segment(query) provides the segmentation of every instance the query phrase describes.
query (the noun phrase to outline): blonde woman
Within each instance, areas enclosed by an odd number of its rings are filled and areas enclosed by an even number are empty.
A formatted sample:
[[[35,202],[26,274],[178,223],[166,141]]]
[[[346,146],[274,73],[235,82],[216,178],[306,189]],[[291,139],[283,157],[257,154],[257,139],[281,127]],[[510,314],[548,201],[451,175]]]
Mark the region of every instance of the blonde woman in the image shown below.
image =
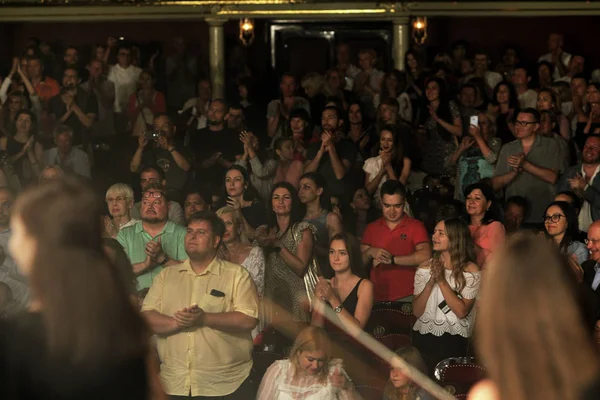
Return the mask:
[[[276,361],[269,367],[262,380],[257,396],[257,400],[289,400],[293,399],[312,400],[331,399],[342,400],[361,399],[344,370],[342,360],[332,358],[331,342],[323,329],[314,326],[310,326],[301,331],[295,341],[290,352],[289,359]]]
[[[134,197],[133,196],[133,191],[129,185],[118,183],[111,186],[106,193],[106,201],[110,216],[105,216],[104,219],[105,233],[107,237],[116,238],[120,230],[126,227],[131,226],[137,222],[138,220],[131,217],[130,213],[133,206]]]
[[[259,295],[261,298],[264,292],[265,260],[262,249],[258,246],[253,246],[248,239],[244,227],[242,216],[233,207],[227,206],[219,209],[216,213],[224,223],[226,228],[222,240],[221,253],[219,257],[233,263],[243,266],[250,274],[256,286]]]

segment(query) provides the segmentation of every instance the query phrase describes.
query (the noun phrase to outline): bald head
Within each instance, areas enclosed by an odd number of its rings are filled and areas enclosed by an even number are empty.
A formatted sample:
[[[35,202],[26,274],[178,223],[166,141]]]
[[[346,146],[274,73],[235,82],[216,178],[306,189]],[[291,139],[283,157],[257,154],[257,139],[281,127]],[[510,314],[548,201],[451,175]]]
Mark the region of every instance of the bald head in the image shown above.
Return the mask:
[[[596,221],[589,227],[587,235],[588,242],[587,247],[590,253],[590,259],[591,259],[597,262],[600,261],[600,221]]]

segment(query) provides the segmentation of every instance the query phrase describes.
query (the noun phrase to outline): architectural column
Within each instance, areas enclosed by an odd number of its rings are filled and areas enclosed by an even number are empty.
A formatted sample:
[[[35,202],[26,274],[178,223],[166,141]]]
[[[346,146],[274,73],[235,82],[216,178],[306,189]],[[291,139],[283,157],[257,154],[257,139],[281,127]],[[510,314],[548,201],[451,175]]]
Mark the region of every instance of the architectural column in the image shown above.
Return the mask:
[[[409,50],[411,37],[410,36],[410,20],[408,17],[404,17],[393,20],[393,50],[394,68],[401,70],[405,69],[404,61],[405,53]]]
[[[224,28],[223,26],[226,21],[225,19],[217,18],[207,18],[206,21],[209,26],[209,58],[210,78],[212,86],[213,98],[224,98],[225,94],[225,58],[224,35]]]

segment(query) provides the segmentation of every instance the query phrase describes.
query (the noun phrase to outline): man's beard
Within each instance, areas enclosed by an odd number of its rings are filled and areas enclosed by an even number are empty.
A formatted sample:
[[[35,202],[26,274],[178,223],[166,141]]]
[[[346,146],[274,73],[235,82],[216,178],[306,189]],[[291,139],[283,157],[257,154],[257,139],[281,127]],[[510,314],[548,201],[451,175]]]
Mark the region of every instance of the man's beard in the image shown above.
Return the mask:
[[[166,218],[160,218],[157,216],[153,216],[151,217],[142,217],[143,222],[149,223],[152,224],[156,224],[164,222],[168,219]]]
[[[223,122],[224,121],[220,121],[207,119],[207,125],[214,126],[218,126],[222,124]]]

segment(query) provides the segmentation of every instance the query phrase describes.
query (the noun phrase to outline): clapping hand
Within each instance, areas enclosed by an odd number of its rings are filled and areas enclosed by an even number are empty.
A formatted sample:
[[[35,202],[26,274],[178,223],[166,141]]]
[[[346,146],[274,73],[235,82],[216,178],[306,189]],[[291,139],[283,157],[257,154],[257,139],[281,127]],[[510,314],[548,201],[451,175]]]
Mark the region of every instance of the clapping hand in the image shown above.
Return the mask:
[[[370,254],[374,261],[373,265],[376,266],[380,264],[392,264],[393,262],[393,258],[392,254],[388,251],[384,249],[380,248],[371,248],[370,250]]]
[[[567,179],[571,189],[575,191],[584,190],[586,185],[586,181],[585,180],[581,174],[576,174],[574,178],[570,179]]]
[[[433,107],[429,106],[428,107],[429,111],[431,116],[435,122],[438,122],[440,120],[439,116],[438,116],[436,111]]]
[[[330,381],[332,386],[337,389],[340,390],[344,389],[346,384],[346,379],[344,375],[340,372],[339,368],[336,368],[330,376]]]
[[[523,168],[523,164],[525,161],[525,157],[524,153],[519,153],[519,154],[511,156],[508,157],[508,165],[512,168],[517,171],[519,171]]]
[[[315,293],[317,297],[324,301],[330,302],[330,301],[334,295],[330,282],[323,277],[319,277],[318,282],[315,287]]]
[[[179,311],[175,312],[174,317],[176,321],[179,328],[184,328],[199,327],[203,325],[204,319],[204,311],[195,304],[190,307],[187,307]]]
[[[156,242],[152,240],[148,242],[145,248],[146,253],[154,262],[158,262],[164,258],[164,251],[162,247],[161,238],[160,236]]]

